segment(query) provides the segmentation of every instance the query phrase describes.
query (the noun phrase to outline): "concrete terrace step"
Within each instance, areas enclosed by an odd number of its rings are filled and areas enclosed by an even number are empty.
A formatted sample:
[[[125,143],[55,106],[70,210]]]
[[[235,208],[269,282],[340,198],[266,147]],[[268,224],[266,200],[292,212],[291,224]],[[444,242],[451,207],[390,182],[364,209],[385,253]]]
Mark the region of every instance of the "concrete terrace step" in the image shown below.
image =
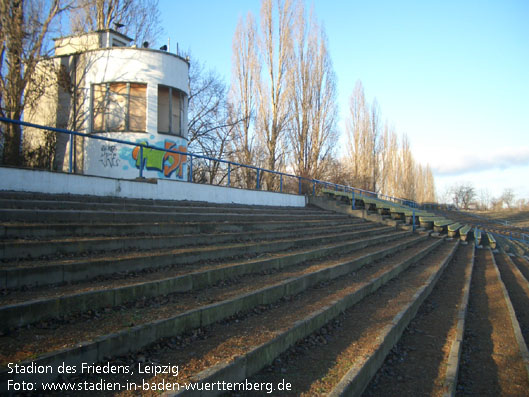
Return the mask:
[[[470,291],[469,309],[465,323],[465,329],[458,382],[458,391],[464,391],[465,395],[526,395],[529,388],[529,355],[509,295],[513,290],[508,291],[495,261],[495,257],[490,248],[476,250],[476,258]],[[527,301],[521,314],[527,310]]]
[[[407,258],[400,258],[398,262],[387,267],[381,266],[383,271],[366,276],[365,281],[358,283],[352,288],[346,288],[339,292],[335,291],[324,301],[324,305],[313,305],[307,316],[307,311],[298,314],[300,318],[286,326],[286,330],[275,335],[257,346],[252,346],[240,356],[205,369],[198,373],[187,375],[189,380],[202,383],[212,383],[226,378],[236,382],[243,381],[271,362],[277,356],[288,348],[336,318],[340,313],[357,306],[361,314],[355,323],[357,327],[362,327],[368,322],[362,307],[365,299],[375,291],[384,290],[386,286],[401,281],[413,282],[414,286],[405,288],[415,293],[414,285],[424,283],[428,286],[432,281],[427,278],[431,273],[438,274],[439,262],[444,263],[445,252],[431,252],[439,245],[438,241],[434,246],[415,254],[408,254]],[[381,309],[387,307],[387,300],[377,302],[377,307],[371,307],[370,316],[374,315],[373,311],[377,308]],[[426,266],[412,267],[426,257],[433,263]],[[191,391],[181,391],[175,395],[195,396],[201,394]],[[392,311],[402,308],[403,304],[399,301],[392,306]],[[413,304],[420,300],[421,296],[412,295],[411,300]],[[357,354],[356,359],[364,359],[365,354]],[[323,395],[322,390],[317,390],[312,394]],[[392,325],[391,321],[382,331],[386,331]],[[380,333],[380,323],[375,326]],[[220,392],[214,392],[210,395],[220,395]],[[319,361],[311,361],[313,366]],[[385,318],[386,323],[392,319]],[[306,372],[314,373],[314,370]],[[381,339],[377,338],[373,342]]]
[[[231,242],[268,240],[304,236],[334,234],[353,230],[359,231],[373,226],[367,223],[352,226],[351,224],[310,227],[300,229],[264,231],[248,231],[232,233],[197,234],[175,234],[160,236],[94,237],[56,239],[52,240],[15,240],[0,242],[0,258],[4,261],[16,258],[38,258],[43,256],[62,255],[79,255],[84,252],[92,252],[124,250],[138,250],[171,249],[184,247],[217,244]]]
[[[331,220],[326,219],[293,221],[274,220],[255,222],[248,221],[198,222],[176,222],[114,223],[33,223],[29,224],[17,223],[0,223],[0,239],[47,239],[59,237],[106,236],[127,236],[146,235],[157,236],[177,233],[181,234],[204,233],[221,233],[251,231],[263,231],[295,229],[331,225],[339,226],[344,225],[358,225],[364,223],[363,219],[343,217]]]
[[[89,258],[79,260],[63,260],[48,262],[39,262],[31,261],[12,264],[7,263],[0,267],[0,288],[17,288],[29,285],[43,285],[78,281],[116,273],[137,271],[160,268],[170,266],[179,266],[203,261],[214,260],[271,253],[312,245],[331,244],[352,239],[378,235],[383,242],[384,234],[391,233],[395,228],[375,224],[371,229],[322,236],[287,239],[254,243],[237,243],[191,248],[138,252],[131,254],[93,256]]]
[[[379,251],[343,262],[337,260],[300,276],[293,277],[272,285],[235,296],[227,300],[194,309],[169,318],[161,319],[88,340],[86,338],[76,339],[75,346],[60,350],[40,353],[34,362],[41,365],[57,365],[63,362],[68,364],[84,362],[99,362],[107,358],[134,351],[159,339],[177,335],[212,324],[241,312],[246,312],[260,305],[266,305],[280,301],[286,296],[301,294],[306,301],[323,307],[326,303],[313,296],[314,292],[325,297],[327,292],[316,287],[322,282],[329,282],[332,290],[348,287],[349,283],[344,277],[349,274],[356,278],[356,271],[363,268],[375,259],[392,253]],[[400,249],[398,244],[393,247],[393,257],[389,264],[383,261],[374,267],[367,266],[366,272],[371,273],[381,266],[388,270],[375,280],[361,281],[363,296],[390,279],[395,277],[407,267],[422,258],[442,243],[441,240],[422,239],[417,249],[405,249],[402,253],[396,254]],[[301,320],[308,315],[305,306],[298,305],[295,312]],[[323,320],[319,319],[303,327],[303,332],[310,331],[311,327],[317,326]],[[329,313],[338,313],[342,310],[340,304],[333,304],[334,308]],[[43,374],[37,378],[49,380],[54,374]],[[0,382],[6,382],[7,375],[5,370],[0,376]],[[285,301],[279,305],[290,311],[290,305]],[[68,335],[56,329],[53,335]],[[289,318],[280,316],[276,318],[294,321],[293,317]],[[270,354],[263,354],[259,360],[267,359]],[[15,376],[19,380],[26,379],[27,375]],[[261,319],[261,325],[267,324],[266,319]],[[355,301],[361,299],[361,295],[355,295]],[[3,355],[9,360],[10,352]],[[362,276],[358,274],[358,280],[365,280]],[[86,341],[78,344],[79,339]],[[225,336],[222,332],[218,336]],[[313,312],[313,307],[308,313]],[[287,329],[287,334],[292,333]]]
[[[33,223],[48,222],[115,222],[119,223],[128,222],[136,223],[141,222],[186,222],[207,221],[211,222],[236,221],[269,221],[273,219],[286,221],[317,220],[326,220],[341,219],[342,215],[320,212],[305,214],[299,211],[288,212],[277,214],[263,212],[258,213],[221,212],[221,211],[204,213],[188,212],[128,211],[70,210],[0,209],[0,222],[29,222]]]
[[[259,214],[257,213],[276,214],[293,213],[310,214],[320,213],[323,211],[309,208],[285,207],[257,207],[226,205],[225,206],[217,205],[216,206],[192,204],[181,205],[182,202],[175,202],[171,205],[163,205],[151,203],[130,203],[126,201],[109,203],[105,202],[66,201],[52,200],[28,200],[6,199],[0,199],[0,208],[9,209],[62,210],[77,210],[126,211],[178,213],[182,212],[203,213],[214,213],[233,212]]]
[[[460,355],[474,259],[474,244],[459,244],[454,256],[447,266],[430,295],[423,303],[397,343],[393,347],[363,393],[364,397],[390,395],[421,395],[428,396],[455,395]]]
[[[509,255],[498,253],[494,255],[497,273],[501,281],[511,320],[515,334],[525,366],[529,378],[529,352],[527,346],[529,343],[529,316],[526,311],[529,306],[529,281],[523,274]]]
[[[134,279],[116,286],[111,282],[102,282],[76,286],[80,292],[76,292],[75,286],[66,286],[62,288],[55,288],[51,291],[40,289],[33,291],[23,291],[4,296],[0,300],[0,315],[5,321],[0,326],[0,330],[7,330],[44,319],[55,318],[77,312],[116,306],[139,299],[151,298],[163,295],[185,292],[204,288],[241,276],[260,272],[264,269],[278,271],[312,261],[344,255],[350,252],[374,251],[373,257],[391,254],[427,239],[427,235],[417,236],[401,234],[387,238],[388,248],[378,248],[378,238],[369,238],[358,244],[341,245],[279,255],[274,258],[224,264],[218,266],[167,277],[155,278],[150,281],[135,281]]]
[[[184,382],[213,382],[266,381],[280,377],[296,385],[292,395],[318,395],[350,389],[363,389],[437,282],[442,281],[440,288],[459,300],[463,281],[446,286],[440,277],[444,270],[458,269],[457,281],[462,277],[463,263],[451,263],[452,254],[462,252],[464,243],[431,237],[426,233],[399,230],[399,225],[378,215],[366,219],[314,202],[319,207],[295,208],[214,204],[194,202],[125,199],[106,197],[54,195],[0,192],[0,395],[4,392],[8,381],[40,383],[45,381],[138,383]],[[80,366],[84,363],[123,365],[134,370],[134,374],[88,374],[60,377],[56,369],[60,364]],[[178,364],[180,376],[140,374],[137,363]],[[55,370],[44,373],[7,373],[8,362],[30,365],[51,365]],[[336,321],[345,327],[335,339],[325,337],[333,333]],[[309,356],[298,355],[299,346],[306,346]],[[297,376],[290,370],[293,363],[302,370]],[[151,392],[136,390],[133,395],[145,395]],[[348,366],[338,360],[349,359]]]
[[[241,327],[232,324],[233,331],[223,325],[215,326],[207,333],[214,341],[198,341],[192,348],[201,353],[195,359],[198,363],[191,368],[184,366],[182,370],[182,382],[214,383],[222,379],[228,379],[233,382],[243,381],[270,363],[284,351],[312,333],[333,320],[348,308],[357,307],[363,313],[358,319],[355,326],[360,326],[366,322],[366,313],[362,309],[363,299],[391,282],[399,284],[400,279],[409,277],[409,269],[426,257],[430,257],[433,251],[441,242],[431,242],[428,247],[422,246],[420,250],[410,250],[399,254],[388,260],[364,267],[338,281],[320,288],[311,288],[310,295],[302,294],[265,313],[267,322],[263,319],[259,325],[253,318],[244,318]],[[191,356],[191,348],[173,353],[164,351],[159,353],[165,358],[178,359],[185,363]],[[255,334],[238,343],[238,336],[248,328],[253,329]],[[222,347],[236,342],[238,348],[223,352]],[[180,395],[200,395],[189,391],[183,391]],[[312,369],[307,373],[314,373],[315,361],[311,361]],[[159,376],[148,381],[157,381],[163,379]],[[304,389],[295,389],[298,396]],[[209,361],[211,356],[219,357],[215,360]],[[217,391],[210,395],[222,394]],[[380,304],[386,307],[387,301]],[[251,323],[245,326],[245,322]],[[283,378],[289,377],[284,374]]]
[[[341,312],[335,312],[333,317],[300,339],[281,355],[270,358],[271,365],[265,367],[250,379],[251,382],[262,382],[277,385],[281,378],[291,382],[296,395],[347,395],[358,396],[369,377],[368,373],[384,358],[385,352],[413,316],[414,312],[433,286],[454,252],[455,244],[438,241],[435,249],[417,257],[411,263],[404,261],[402,267],[393,262],[387,267],[382,265],[380,271],[364,278],[366,282],[357,284],[353,291],[360,294],[365,287],[374,287],[367,293],[361,293],[361,298],[343,303]],[[384,282],[377,285],[375,281],[385,278]],[[353,385],[348,381],[352,378],[357,378]],[[353,371],[364,373],[356,377]],[[184,392],[180,395],[197,395]],[[243,392],[244,397],[251,394]],[[394,393],[384,395],[402,395]],[[253,369],[246,365],[248,371]]]
[[[457,241],[446,251],[430,265],[428,271],[424,271],[422,275],[426,277],[419,281],[418,285],[414,285],[409,295],[400,293],[395,302],[403,302],[398,310],[393,310],[394,316],[385,320],[385,324],[375,322],[377,329],[372,330],[379,334],[366,343],[373,346],[361,348],[355,346],[354,351],[367,351],[368,353],[354,358],[350,366],[350,370],[343,374],[340,380],[332,389],[329,396],[352,395],[358,395],[363,391],[372,375],[380,365],[416,313],[422,303],[428,296],[436,284],[442,273],[450,261],[457,247]]]

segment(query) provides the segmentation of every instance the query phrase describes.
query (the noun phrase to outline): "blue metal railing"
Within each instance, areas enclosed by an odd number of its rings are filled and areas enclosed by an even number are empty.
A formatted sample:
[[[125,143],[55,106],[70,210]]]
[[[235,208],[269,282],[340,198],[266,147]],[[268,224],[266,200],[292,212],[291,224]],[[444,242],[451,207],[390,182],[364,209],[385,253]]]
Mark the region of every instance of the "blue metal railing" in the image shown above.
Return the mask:
[[[409,206],[415,208],[419,207],[416,202],[409,200],[381,194],[349,186],[308,178],[239,163],[232,161],[214,158],[208,156],[175,150],[162,148],[147,144],[83,133],[65,129],[44,126],[27,122],[0,117],[0,122],[16,124],[22,126],[40,129],[69,135],[69,161],[68,172],[73,174],[74,170],[73,165],[74,161],[73,150],[74,146],[73,141],[73,136],[78,136],[87,138],[137,147],[139,146],[139,177],[143,179],[143,171],[145,166],[144,149],[149,149],[172,153],[189,157],[187,181],[192,183],[193,177],[193,158],[212,161],[227,165],[227,186],[231,186],[231,177],[232,167],[237,167],[255,170],[256,174],[256,189],[260,190],[260,178],[266,173],[280,176],[280,192],[283,192],[284,182],[284,178],[293,178],[298,180],[298,194],[302,194],[302,186],[304,182],[312,185],[312,191],[314,196],[316,192],[316,186],[329,189],[346,192],[363,196],[375,197]]]
[[[503,234],[491,231],[489,231],[485,229],[488,233],[491,233],[496,239],[498,243],[498,237],[507,239],[507,240],[520,242],[528,246],[529,249],[529,240],[526,240],[524,234],[521,235],[522,238],[518,238],[513,236],[511,231],[510,235]]]

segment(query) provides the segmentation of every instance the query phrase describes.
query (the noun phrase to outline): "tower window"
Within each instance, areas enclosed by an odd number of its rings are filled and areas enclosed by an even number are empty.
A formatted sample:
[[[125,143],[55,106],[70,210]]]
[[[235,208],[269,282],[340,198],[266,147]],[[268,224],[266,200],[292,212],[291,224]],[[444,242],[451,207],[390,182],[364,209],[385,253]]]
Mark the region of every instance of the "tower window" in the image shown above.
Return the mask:
[[[166,86],[158,85],[158,131],[162,133],[183,136],[183,113],[185,96],[181,91],[175,88]]]
[[[146,131],[146,92],[147,84],[122,82],[114,82],[110,83],[94,84],[92,87],[92,132],[116,132],[120,131],[137,132],[142,132]]]

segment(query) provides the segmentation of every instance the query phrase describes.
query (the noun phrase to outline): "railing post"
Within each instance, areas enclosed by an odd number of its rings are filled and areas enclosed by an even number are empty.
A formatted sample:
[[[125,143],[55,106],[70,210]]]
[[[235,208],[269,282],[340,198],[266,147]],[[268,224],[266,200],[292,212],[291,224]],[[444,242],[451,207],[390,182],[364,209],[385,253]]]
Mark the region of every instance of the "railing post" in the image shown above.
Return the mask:
[[[227,181],[228,186],[230,186],[230,182],[231,182],[230,178],[231,174],[230,171],[231,173],[231,163],[228,163],[228,183]]]
[[[74,142],[73,138],[73,134],[70,134],[70,140],[69,138],[70,143],[69,158],[69,173],[72,173],[73,171],[73,146]]]
[[[139,177],[142,178],[143,178],[143,169],[144,165],[143,150],[143,145],[140,144],[140,164]]]
[[[298,177],[299,183],[299,193],[301,196],[302,190],[301,177]]]
[[[313,180],[313,196],[315,196],[315,188],[316,184]]]
[[[355,210],[355,192],[353,188],[352,191],[352,209]]]
[[[415,218],[416,220],[415,213],[415,208],[413,208],[412,213],[412,231],[415,232]]]
[[[283,180],[283,176],[284,175],[280,174],[280,191],[282,194]]]
[[[192,178],[193,172],[193,157],[191,154],[190,158],[189,169],[188,182],[192,182],[193,176]]]
[[[260,189],[260,185],[259,181],[260,177],[260,170],[261,169],[257,168],[257,174],[256,189],[258,190]]]

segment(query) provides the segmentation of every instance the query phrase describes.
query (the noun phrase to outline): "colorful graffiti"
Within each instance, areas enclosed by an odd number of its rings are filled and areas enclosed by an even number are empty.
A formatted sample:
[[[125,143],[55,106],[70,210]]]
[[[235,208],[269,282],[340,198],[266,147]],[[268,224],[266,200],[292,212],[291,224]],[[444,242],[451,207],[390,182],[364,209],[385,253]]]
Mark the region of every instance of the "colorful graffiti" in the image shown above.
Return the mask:
[[[173,153],[162,150],[143,147],[143,156],[144,166],[149,170],[155,170],[163,172],[164,177],[170,177],[178,169],[178,178],[183,178],[183,171],[187,156],[184,154]],[[139,145],[132,150],[132,159],[136,161],[135,165],[139,170],[141,161],[140,150],[140,145],[145,145],[149,143],[146,140],[138,141]],[[169,150],[175,150],[181,152],[187,152],[187,148],[181,145],[177,147],[176,143],[166,140],[164,141],[164,149]]]

